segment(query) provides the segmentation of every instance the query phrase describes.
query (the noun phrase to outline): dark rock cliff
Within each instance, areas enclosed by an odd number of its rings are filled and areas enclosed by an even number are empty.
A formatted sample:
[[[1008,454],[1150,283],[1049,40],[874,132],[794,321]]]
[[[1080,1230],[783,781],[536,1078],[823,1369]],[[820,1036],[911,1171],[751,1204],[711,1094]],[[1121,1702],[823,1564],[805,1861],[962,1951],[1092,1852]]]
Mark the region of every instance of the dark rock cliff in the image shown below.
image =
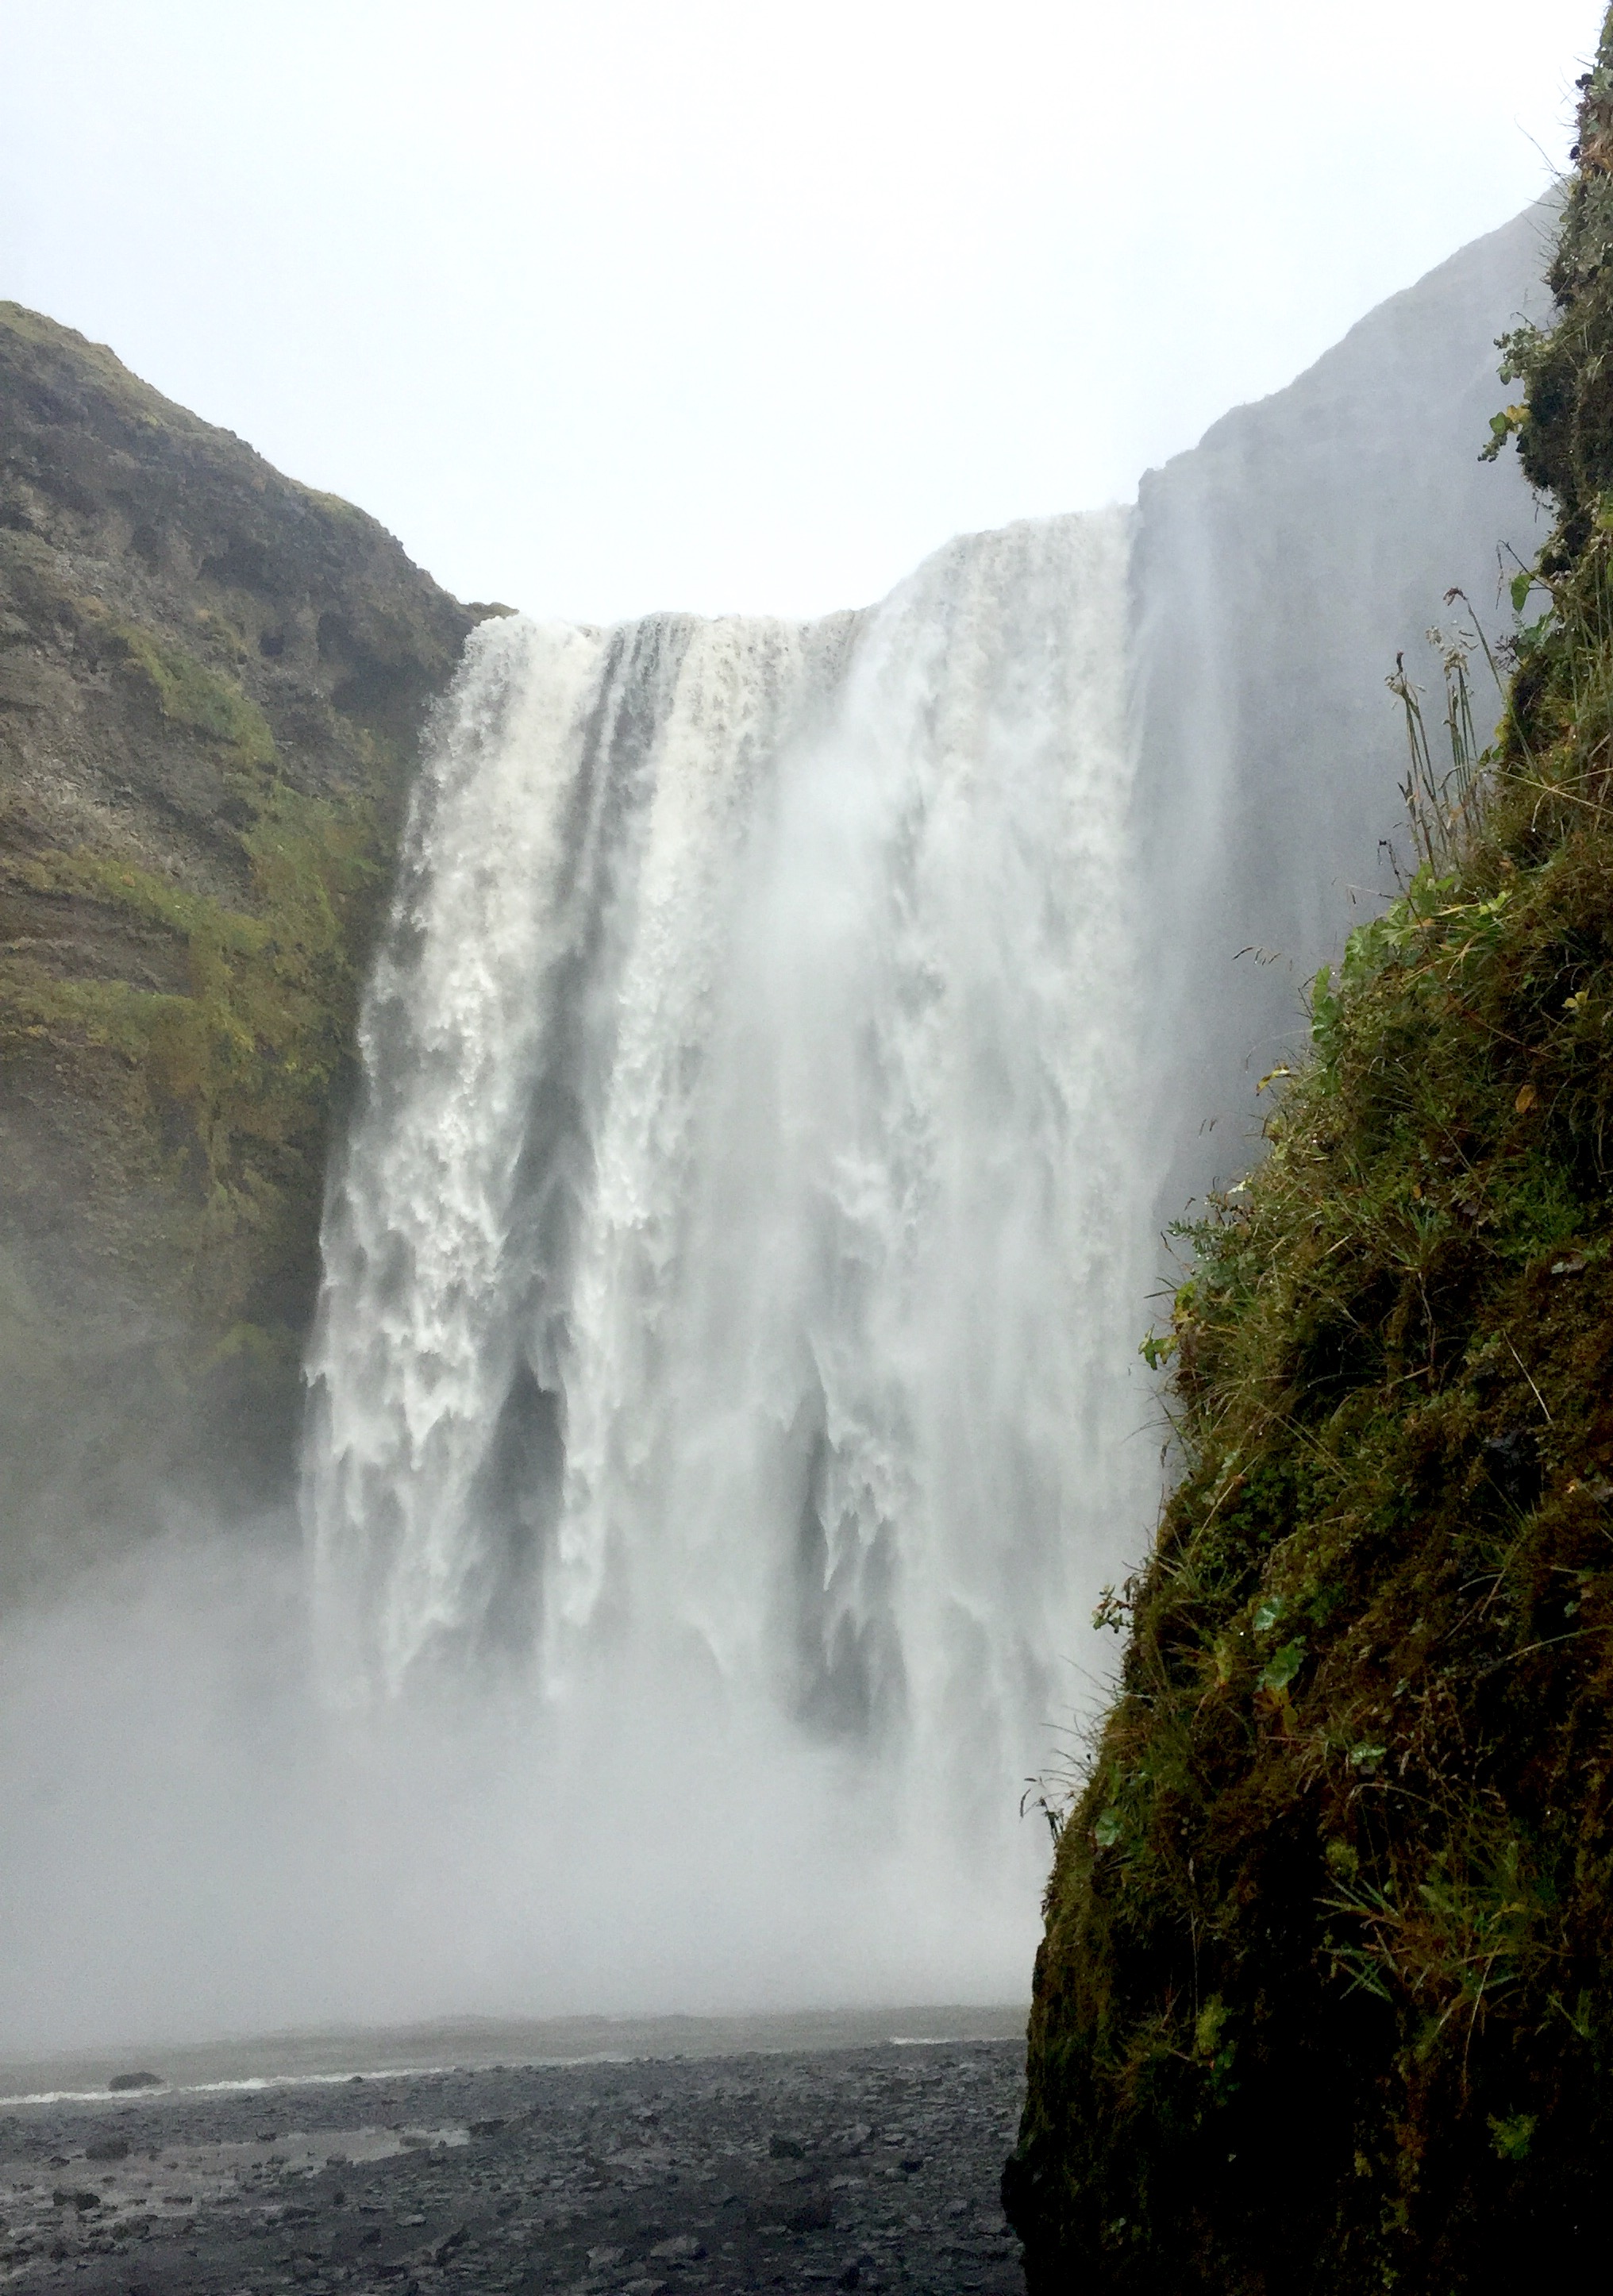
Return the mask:
[[[347,1079],[359,982],[390,863],[422,721],[479,613],[446,595],[372,518],[282,477],[242,442],[161,398],[102,347],[14,304],[0,304],[0,1587],[152,1525],[178,1490],[240,1506],[283,1487],[291,1465],[300,1340],[313,1302],[324,1154]]]

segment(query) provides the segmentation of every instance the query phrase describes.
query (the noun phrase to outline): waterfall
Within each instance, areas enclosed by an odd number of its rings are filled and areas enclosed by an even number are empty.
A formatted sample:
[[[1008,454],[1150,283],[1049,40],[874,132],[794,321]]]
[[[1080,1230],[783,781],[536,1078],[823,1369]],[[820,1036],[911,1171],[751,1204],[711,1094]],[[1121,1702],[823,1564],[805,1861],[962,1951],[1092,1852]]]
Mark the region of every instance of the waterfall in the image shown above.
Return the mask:
[[[1530,549],[1527,491],[1475,457],[1494,394],[1492,337],[1535,272],[1537,218],[1520,218],[1381,308],[1285,393],[1235,413],[1143,487],[1137,509],[1028,522],[947,545],[878,607],[809,624],[661,616],[610,630],[483,624],[427,744],[389,924],[361,1022],[363,1086],[326,1209],[323,1294],[311,1353],[304,1509],[335,1782],[358,1761],[377,1873],[397,1874],[397,1837],[424,1845],[402,1937],[456,1937],[452,1997],[572,2006],[1010,1993],[1024,1983],[1047,1835],[1019,1805],[1112,1652],[1086,1627],[1096,1591],[1141,1556],[1158,1492],[1159,1412],[1136,1357],[1165,1218],[1250,1153],[1254,1080],[1301,1020],[1298,984],[1389,882],[1379,845],[1396,819],[1397,730],[1381,682],[1398,649],[1416,651],[1451,582],[1490,597],[1497,538]],[[440,1947],[409,1988],[446,1998]]]
[[[304,1465],[306,1577],[267,1521],[242,1540],[199,1524],[0,1627],[0,1826],[8,1843],[0,2022],[43,2045],[446,2015],[1019,1998],[1028,1988],[1048,1831],[1019,1800],[1118,1648],[1086,1625],[1099,1587],[1141,1559],[1155,1513],[1159,1420],[1134,1342],[1159,1310],[1158,1226],[1250,1155],[1258,1078],[1304,1026],[1298,988],[1386,886],[1404,738],[1382,680],[1463,586],[1497,634],[1496,543],[1534,555],[1535,507],[1516,468],[1476,460],[1498,399],[1493,338],[1543,299],[1538,213],[1490,235],[1369,316],[1306,374],[1144,480],[1135,510],[1028,524],[948,545],[877,608],[807,626],[665,616],[611,631],[484,623],[430,734],[362,1027],[362,1079],[329,1193]]]
[[[975,1851],[1003,1852],[1025,1776],[1044,1764],[1094,1579],[1138,1522],[1153,1447],[1133,1368],[1150,1206],[1133,1179],[1126,681],[1127,513],[1033,521],[949,544],[875,610],[812,624],[661,617],[610,630],[483,625],[438,723],[414,807],[391,925],[362,1023],[364,1097],[328,1215],[306,1488],[325,1671],[340,1695],[385,1702],[448,1674],[516,1674],[531,1699],[661,1727],[696,1701],[723,1717],[686,1755],[724,1766],[758,1729],[840,1751],[839,1780],[879,1779],[886,1808],[945,1821]]]

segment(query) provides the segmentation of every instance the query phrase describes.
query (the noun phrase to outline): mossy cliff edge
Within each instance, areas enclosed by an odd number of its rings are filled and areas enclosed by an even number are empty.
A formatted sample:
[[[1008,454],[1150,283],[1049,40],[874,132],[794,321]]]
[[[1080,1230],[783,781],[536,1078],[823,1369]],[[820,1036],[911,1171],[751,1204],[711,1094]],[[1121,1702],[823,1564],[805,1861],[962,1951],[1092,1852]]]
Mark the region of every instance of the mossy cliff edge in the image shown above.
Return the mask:
[[[1036,2291],[1449,2295],[1605,2267],[1613,2177],[1613,15],[1584,92],[1579,144],[1550,274],[1557,322],[1508,339],[1505,373],[1526,392],[1495,423],[1560,513],[1534,579],[1520,575],[1504,718],[1477,780],[1461,759],[1419,816],[1426,860],[1408,891],[1315,986],[1311,1064],[1284,1084],[1259,1167],[1197,1227],[1168,1336],[1181,1474],[1145,1569],[1101,1613],[1126,1635],[1121,1677],[1083,1791],[1062,1816],[1029,2031],[1029,2101],[1003,2186]]]
[[[313,1298],[324,1153],[350,1062],[358,985],[391,861],[421,725],[478,615],[440,590],[370,517],[284,479],[242,442],[161,398],[102,347],[17,305],[0,303],[0,1588],[143,1523],[158,1496],[202,1472],[249,1496],[284,1480],[296,1413],[298,1351]]]

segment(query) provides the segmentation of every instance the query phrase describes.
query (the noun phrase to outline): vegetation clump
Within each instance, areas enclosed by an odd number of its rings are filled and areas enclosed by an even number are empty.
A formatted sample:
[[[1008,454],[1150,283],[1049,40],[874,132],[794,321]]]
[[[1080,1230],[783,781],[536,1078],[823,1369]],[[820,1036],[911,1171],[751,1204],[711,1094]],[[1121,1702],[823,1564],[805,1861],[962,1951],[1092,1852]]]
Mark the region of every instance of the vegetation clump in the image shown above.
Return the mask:
[[[1527,393],[1496,422],[1560,512],[1537,567],[1519,570],[1505,709],[1494,747],[1475,757],[1462,651],[1447,652],[1451,771],[1440,775],[1407,676],[1418,873],[1313,989],[1311,1062],[1283,1078],[1259,1167],[1186,1234],[1191,1265],[1153,1357],[1168,1363],[1182,1471],[1147,1566],[1098,1615],[1127,1636],[1120,1684],[1080,1793],[1061,1810],[1031,2022],[1029,2102],[1003,2186],[1036,2290],[1259,2292],[1295,2285],[1329,2296],[1398,2287],[1437,2296],[1549,2277],[1602,2259],[1613,2144],[1613,20],[1582,88],[1579,145],[1551,273],[1557,324],[1505,339],[1506,372]]]

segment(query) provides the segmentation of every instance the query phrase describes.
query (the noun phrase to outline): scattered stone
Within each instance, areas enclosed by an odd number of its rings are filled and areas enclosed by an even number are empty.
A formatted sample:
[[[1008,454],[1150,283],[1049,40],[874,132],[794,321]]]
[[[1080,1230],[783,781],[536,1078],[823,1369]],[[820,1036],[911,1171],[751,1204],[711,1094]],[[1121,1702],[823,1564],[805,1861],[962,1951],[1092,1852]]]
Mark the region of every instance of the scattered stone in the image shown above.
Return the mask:
[[[1022,2296],[1017,2245],[1002,2221],[996,2186],[1021,2103],[1022,2043],[958,2042],[917,2055],[888,2046],[700,2060],[640,2061],[392,2076],[365,2084],[310,2085],[286,2096],[288,2135],[260,2128],[261,2096],[168,2090],[125,2115],[130,2150],[116,2193],[77,2205],[70,2169],[108,2135],[103,2105],[24,2107],[0,2122],[0,2205],[14,2259],[4,2296],[129,2296],[134,2264],[148,2296],[774,2296],[831,2288],[888,2296]],[[32,2187],[46,2152],[61,2157],[64,2201],[53,2210]],[[17,2235],[24,2208],[48,2219],[25,2258]],[[404,2149],[403,2134],[448,2136]]]
[[[833,2221],[831,2196],[826,2187],[796,2201],[782,2218],[786,2228],[794,2233],[807,2233],[829,2228]]]

